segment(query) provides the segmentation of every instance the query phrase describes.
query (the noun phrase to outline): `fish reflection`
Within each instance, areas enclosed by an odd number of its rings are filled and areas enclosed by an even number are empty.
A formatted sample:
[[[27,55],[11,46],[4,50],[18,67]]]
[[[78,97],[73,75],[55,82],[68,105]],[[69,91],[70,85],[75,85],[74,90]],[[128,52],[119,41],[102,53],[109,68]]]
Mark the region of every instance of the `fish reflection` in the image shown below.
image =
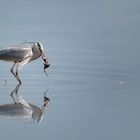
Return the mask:
[[[12,103],[0,105],[0,115],[5,117],[8,118],[18,120],[25,122],[33,123],[37,123],[41,121],[44,115],[44,113],[48,106],[48,102],[50,101],[48,97],[46,97],[46,91],[44,95],[43,103],[42,107],[37,107],[37,106],[30,103],[29,103],[23,99],[21,95],[20,96],[18,95],[19,85],[17,85],[15,89],[11,92],[11,96],[14,102],[15,103]]]

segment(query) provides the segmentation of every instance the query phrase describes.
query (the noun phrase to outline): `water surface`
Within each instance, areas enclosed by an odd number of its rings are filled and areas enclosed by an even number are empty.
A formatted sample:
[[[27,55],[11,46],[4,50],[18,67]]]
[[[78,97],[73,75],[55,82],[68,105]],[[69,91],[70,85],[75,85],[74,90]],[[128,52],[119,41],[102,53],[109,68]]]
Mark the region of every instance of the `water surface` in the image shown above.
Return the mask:
[[[51,66],[48,70],[49,77],[47,79],[43,71],[43,64],[39,59],[25,66],[19,73],[23,83],[19,90],[19,94],[21,94],[26,101],[38,106],[42,106],[42,100],[45,90],[49,88],[47,95],[51,100],[41,123],[33,124],[23,123],[19,121],[4,118],[0,117],[1,135],[2,139],[41,139],[49,139],[54,140],[58,139],[65,140],[103,140],[125,140],[140,139],[139,131],[140,127],[140,113],[139,108],[140,104],[139,100],[140,96],[139,91],[140,76],[139,75],[140,67],[139,63],[140,57],[140,46],[139,38],[140,30],[139,26],[140,22],[139,18],[140,12],[140,2],[133,0],[109,1],[111,0],[101,1],[91,0],[51,1],[51,2],[43,0],[35,1],[17,1],[19,0],[9,1],[0,2],[0,15],[1,19],[0,28],[0,48],[26,41],[39,41],[43,44],[45,51],[51,62]],[[0,61],[0,87],[1,91],[0,98],[0,104],[11,103],[12,101],[9,95],[16,85],[16,81],[10,72],[10,68],[12,67],[12,63],[8,63]],[[7,82],[7,86],[3,86],[5,78]]]

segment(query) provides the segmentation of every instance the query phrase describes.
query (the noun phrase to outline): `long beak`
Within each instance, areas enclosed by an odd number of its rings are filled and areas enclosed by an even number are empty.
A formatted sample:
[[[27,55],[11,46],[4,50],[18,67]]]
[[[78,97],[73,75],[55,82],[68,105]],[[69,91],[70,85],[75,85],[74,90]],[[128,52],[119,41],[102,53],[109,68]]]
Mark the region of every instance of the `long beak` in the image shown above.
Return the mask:
[[[44,68],[44,72],[48,78],[48,75],[45,69]]]
[[[47,58],[43,58],[44,64],[44,71],[46,75],[47,77],[48,75],[46,71],[46,70],[50,65],[49,60],[48,62]]]
[[[43,50],[42,53],[41,57],[44,63],[43,62],[44,66],[44,72],[46,75],[47,77],[48,75],[45,69],[49,67],[50,65],[49,60],[48,62],[47,56],[46,58]]]
[[[49,61],[48,64],[45,59],[44,69],[44,71],[45,73],[47,77],[48,75],[47,73],[46,70],[50,65]]]

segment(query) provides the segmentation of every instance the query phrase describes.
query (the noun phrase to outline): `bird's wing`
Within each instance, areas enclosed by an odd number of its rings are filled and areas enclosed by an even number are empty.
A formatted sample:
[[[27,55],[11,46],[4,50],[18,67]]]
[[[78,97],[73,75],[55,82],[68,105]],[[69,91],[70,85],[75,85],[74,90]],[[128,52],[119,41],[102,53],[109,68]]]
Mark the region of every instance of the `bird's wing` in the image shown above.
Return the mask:
[[[0,51],[0,59],[10,61],[15,61],[19,62],[23,61],[28,57],[32,55],[32,47],[31,46],[25,47],[27,46],[16,46],[12,47],[6,48]]]

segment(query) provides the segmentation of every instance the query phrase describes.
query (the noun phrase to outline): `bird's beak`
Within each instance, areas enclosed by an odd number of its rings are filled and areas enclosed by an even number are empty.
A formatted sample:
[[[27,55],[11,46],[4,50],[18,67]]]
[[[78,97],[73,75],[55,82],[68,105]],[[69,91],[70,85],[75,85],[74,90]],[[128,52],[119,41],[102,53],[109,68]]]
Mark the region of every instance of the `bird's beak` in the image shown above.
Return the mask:
[[[43,58],[44,64],[44,69],[48,68],[50,65],[50,64],[47,58]]]
[[[49,64],[44,64],[44,69],[48,68],[50,66],[50,62]]]
[[[50,102],[50,99],[48,97],[44,96],[44,101],[42,102]]]
[[[44,71],[47,76],[48,76],[46,71],[46,67],[47,69],[50,65],[49,61],[45,58],[43,58],[44,64],[43,62],[44,66]]]
[[[50,99],[48,97],[44,96],[44,101],[42,102],[44,102],[43,106],[46,107],[47,107],[48,103],[49,101],[50,103]]]

